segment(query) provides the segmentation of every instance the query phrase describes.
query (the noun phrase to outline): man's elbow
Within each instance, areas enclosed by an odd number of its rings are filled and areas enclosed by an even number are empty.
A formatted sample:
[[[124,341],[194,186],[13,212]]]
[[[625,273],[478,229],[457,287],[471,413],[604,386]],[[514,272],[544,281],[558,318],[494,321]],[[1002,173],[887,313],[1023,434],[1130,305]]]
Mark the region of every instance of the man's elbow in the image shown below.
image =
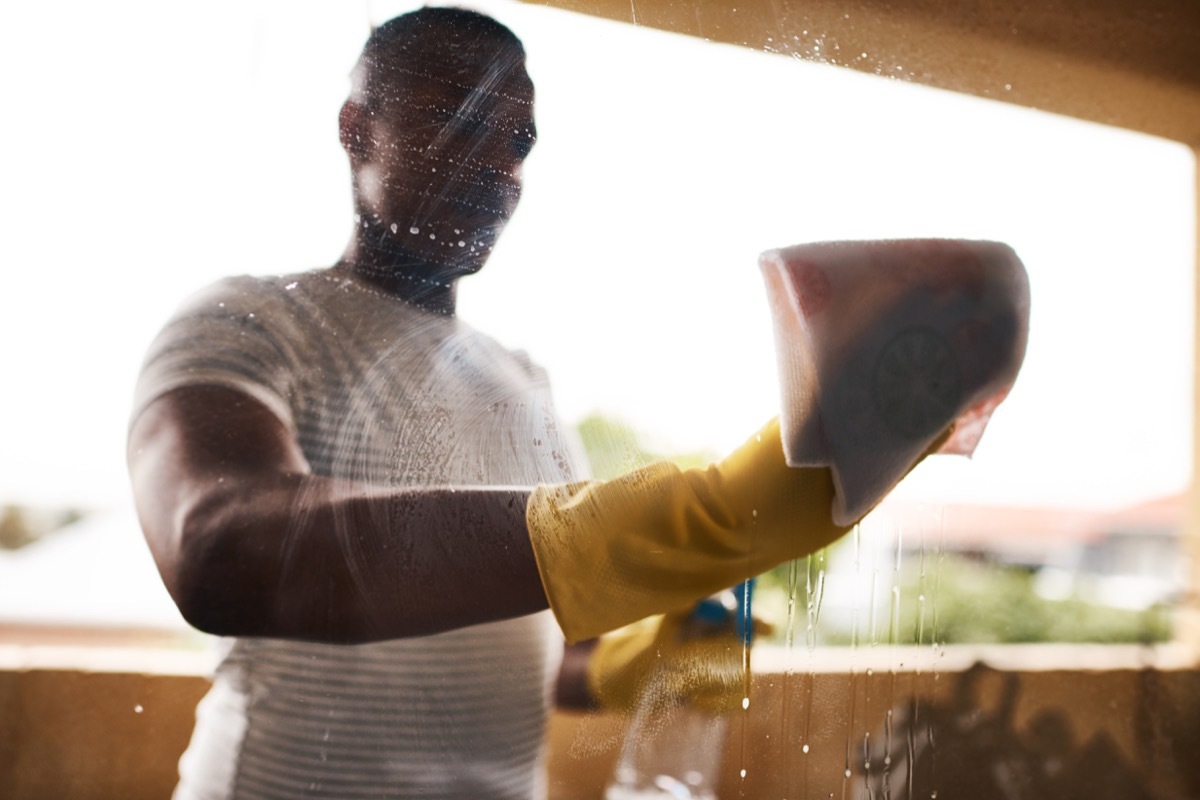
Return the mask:
[[[180,515],[175,525],[171,555],[159,561],[160,571],[167,589],[185,621],[202,632],[222,636],[243,635],[252,627],[253,618],[245,598],[255,590],[237,532],[224,527],[201,504]]]
[[[190,626],[204,633],[220,636],[244,635],[245,631],[240,629],[237,615],[230,608],[230,595],[220,589],[224,582],[214,577],[211,572],[193,567],[178,570],[171,580],[166,581],[168,591],[183,618]]]
[[[243,633],[236,629],[233,618],[227,613],[223,613],[218,595],[199,582],[187,576],[179,576],[175,581],[168,583],[168,590],[184,620],[192,627],[203,633],[219,636],[232,636]]]

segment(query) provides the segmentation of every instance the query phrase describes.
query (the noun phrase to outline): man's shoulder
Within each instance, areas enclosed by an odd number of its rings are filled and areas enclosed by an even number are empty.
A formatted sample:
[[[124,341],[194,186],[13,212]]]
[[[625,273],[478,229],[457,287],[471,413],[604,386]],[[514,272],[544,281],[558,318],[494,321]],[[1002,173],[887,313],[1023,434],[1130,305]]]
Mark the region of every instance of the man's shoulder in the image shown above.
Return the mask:
[[[201,315],[207,317],[229,317],[242,315],[260,318],[290,316],[279,313],[289,308],[295,309],[304,292],[298,288],[305,284],[311,285],[312,281],[305,272],[292,275],[257,275],[243,274],[224,277],[205,285],[186,296],[173,316],[176,321]]]
[[[527,351],[522,349],[506,350],[511,358],[528,376],[541,380],[546,380],[546,373],[539,363],[534,361]]]
[[[220,278],[198,289],[189,297],[189,301],[210,298],[226,298],[232,300],[243,298],[259,298],[276,296],[282,291],[287,291],[288,286],[295,288],[299,283],[302,275],[261,275],[239,274]]]
[[[526,379],[538,383],[548,383],[547,374],[543,367],[533,359],[531,355],[524,349],[508,347],[492,336],[464,325],[464,329],[469,331],[471,336],[484,347],[488,349],[498,360],[502,360],[515,369]]]

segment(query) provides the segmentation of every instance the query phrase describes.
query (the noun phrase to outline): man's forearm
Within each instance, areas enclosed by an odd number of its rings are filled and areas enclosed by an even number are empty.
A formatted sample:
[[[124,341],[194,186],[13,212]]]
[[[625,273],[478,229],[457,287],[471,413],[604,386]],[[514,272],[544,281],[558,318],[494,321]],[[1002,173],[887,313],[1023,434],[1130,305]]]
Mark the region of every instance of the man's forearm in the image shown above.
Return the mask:
[[[223,488],[207,493],[180,515],[178,537],[180,558],[169,587],[186,618],[200,629],[223,635],[250,635],[349,643],[421,635],[536,612],[547,606],[525,526],[526,491],[518,489],[478,489],[422,488],[388,493],[364,490],[312,475],[288,475],[252,488]]]

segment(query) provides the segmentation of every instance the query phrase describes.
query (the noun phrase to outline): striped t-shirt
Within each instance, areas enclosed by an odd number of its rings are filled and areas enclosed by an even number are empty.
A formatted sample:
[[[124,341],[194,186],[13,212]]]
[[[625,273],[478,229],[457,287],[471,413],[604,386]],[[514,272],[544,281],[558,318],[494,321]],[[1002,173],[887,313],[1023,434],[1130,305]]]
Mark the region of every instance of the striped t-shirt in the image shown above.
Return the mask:
[[[243,391],[268,406],[292,430],[315,473],[383,485],[528,485],[577,479],[569,439],[556,422],[544,373],[520,353],[510,352],[457,319],[430,314],[327,271],[280,277],[226,279],[193,296],[165,327],[149,350],[136,391],[134,415],[160,394],[183,385],[220,385]],[[228,640],[209,695],[201,702],[191,745],[181,761],[176,798],[486,798],[538,798],[545,795],[541,742],[563,640],[550,614],[545,613],[423,637],[348,647],[258,638]]]

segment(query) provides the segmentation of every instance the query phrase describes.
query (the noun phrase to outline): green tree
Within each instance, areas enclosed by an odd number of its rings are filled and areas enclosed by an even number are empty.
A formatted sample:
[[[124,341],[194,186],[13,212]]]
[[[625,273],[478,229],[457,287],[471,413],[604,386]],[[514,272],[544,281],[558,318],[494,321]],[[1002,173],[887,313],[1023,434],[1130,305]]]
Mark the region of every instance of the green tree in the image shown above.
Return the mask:
[[[14,550],[24,547],[61,528],[82,518],[83,514],[80,510],[72,508],[50,510],[24,507],[16,504],[0,506],[0,550]]]
[[[879,597],[891,600],[875,610],[877,625],[874,643],[865,629],[872,609],[860,607],[859,644],[886,643],[906,644],[1063,643],[1145,643],[1169,641],[1173,634],[1171,609],[1160,605],[1140,612],[1097,605],[1077,600],[1048,600],[1036,594],[1033,572],[1028,569],[949,554],[937,557],[924,571],[916,565],[908,565],[899,572],[896,593],[889,584],[879,587]],[[843,574],[822,575],[828,558],[837,558],[846,545],[843,540],[827,551],[778,567],[759,580],[755,609],[777,625],[773,639],[786,642],[788,609],[792,609],[792,636],[795,643],[811,639],[822,645],[849,645],[854,632],[819,616],[821,582],[846,579]],[[811,618],[817,622],[811,634],[807,627]]]
[[[0,549],[11,550],[16,550],[36,540],[37,536],[31,528],[26,515],[19,506],[7,505],[0,509]]]
[[[646,436],[622,420],[594,412],[581,420],[576,427],[591,467],[593,476],[599,479],[610,479],[657,461],[671,461],[683,469],[705,466],[716,459],[715,453],[705,450],[671,453],[659,452],[646,445]]]

